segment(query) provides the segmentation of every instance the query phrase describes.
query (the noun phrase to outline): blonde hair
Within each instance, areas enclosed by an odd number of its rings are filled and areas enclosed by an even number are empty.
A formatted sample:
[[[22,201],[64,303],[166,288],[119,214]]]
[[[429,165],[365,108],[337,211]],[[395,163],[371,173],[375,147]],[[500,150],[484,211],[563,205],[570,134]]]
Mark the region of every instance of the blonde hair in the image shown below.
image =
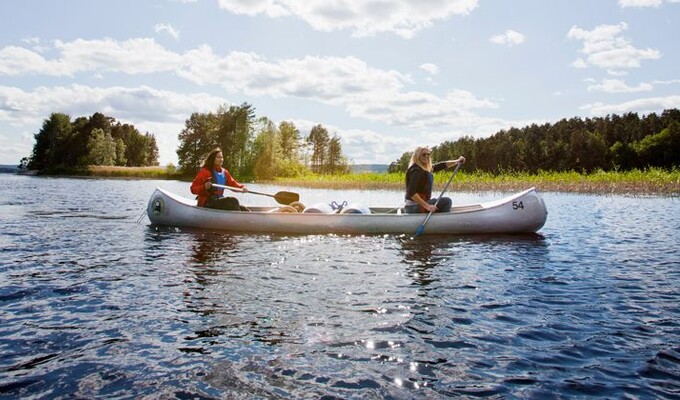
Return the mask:
[[[427,171],[432,172],[432,167],[431,156],[427,158],[427,160],[424,164],[421,160],[421,156],[424,151],[432,152],[428,147],[418,146],[414,151],[411,157],[411,161],[409,167],[415,164]]]

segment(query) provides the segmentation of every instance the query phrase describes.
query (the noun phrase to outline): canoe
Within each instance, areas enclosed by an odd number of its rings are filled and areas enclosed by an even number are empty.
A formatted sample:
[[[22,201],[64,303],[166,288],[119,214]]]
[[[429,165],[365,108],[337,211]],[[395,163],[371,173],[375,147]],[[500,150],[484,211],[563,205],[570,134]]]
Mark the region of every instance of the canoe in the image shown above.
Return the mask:
[[[196,200],[182,197],[157,187],[148,202],[147,214],[152,224],[166,226],[198,228],[251,233],[306,234],[414,234],[423,223],[427,214],[412,214],[402,213],[400,208],[377,207],[365,208],[365,212],[349,213],[302,212],[290,212],[291,207],[249,207],[251,212],[215,210],[196,206]],[[544,201],[533,187],[524,191],[498,200],[453,206],[451,212],[432,214],[422,234],[440,234],[533,233],[542,228],[547,218],[547,210]]]

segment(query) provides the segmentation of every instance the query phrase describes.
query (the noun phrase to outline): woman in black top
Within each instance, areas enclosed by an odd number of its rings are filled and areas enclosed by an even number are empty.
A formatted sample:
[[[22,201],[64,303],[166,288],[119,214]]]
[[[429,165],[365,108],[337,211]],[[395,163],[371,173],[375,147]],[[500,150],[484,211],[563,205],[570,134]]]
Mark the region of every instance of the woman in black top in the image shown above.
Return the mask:
[[[446,212],[450,211],[452,204],[452,200],[447,197],[442,197],[437,206],[433,205],[437,202],[437,198],[431,198],[434,177],[433,173],[465,162],[465,158],[462,156],[455,160],[447,160],[433,165],[430,158],[431,150],[426,147],[417,147],[412,155],[410,165],[406,173],[406,185],[405,204],[404,211],[408,213],[429,212]]]

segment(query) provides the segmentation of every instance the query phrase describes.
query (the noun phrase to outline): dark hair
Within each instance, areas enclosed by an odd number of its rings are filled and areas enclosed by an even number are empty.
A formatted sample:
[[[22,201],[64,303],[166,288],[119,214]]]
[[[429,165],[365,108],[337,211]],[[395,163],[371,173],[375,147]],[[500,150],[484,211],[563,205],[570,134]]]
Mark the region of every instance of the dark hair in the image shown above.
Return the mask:
[[[216,148],[210,151],[210,152],[203,163],[202,168],[204,168],[213,169],[215,161],[216,155],[222,151],[220,147],[216,147]]]

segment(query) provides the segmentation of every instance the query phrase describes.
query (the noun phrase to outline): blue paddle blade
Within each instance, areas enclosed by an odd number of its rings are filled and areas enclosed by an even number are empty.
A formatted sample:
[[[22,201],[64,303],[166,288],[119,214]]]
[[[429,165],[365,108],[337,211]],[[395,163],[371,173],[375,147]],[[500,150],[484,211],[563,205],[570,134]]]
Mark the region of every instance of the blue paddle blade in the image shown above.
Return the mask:
[[[421,225],[418,229],[415,234],[415,238],[416,237],[420,236],[423,232],[425,228],[425,224]]]

